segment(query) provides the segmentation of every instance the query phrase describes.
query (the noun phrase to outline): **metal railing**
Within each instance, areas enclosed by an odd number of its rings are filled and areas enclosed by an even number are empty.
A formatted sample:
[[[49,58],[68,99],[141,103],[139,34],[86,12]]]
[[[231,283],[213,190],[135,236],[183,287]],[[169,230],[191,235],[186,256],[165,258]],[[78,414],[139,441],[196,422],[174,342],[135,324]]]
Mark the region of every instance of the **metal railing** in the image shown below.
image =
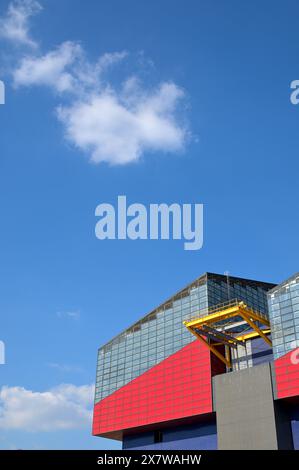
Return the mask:
[[[268,317],[265,313],[251,307],[247,305],[246,301],[240,300],[235,298],[231,300],[204,308],[199,310],[198,314],[194,316],[184,319],[184,321],[194,321],[205,316],[224,310],[235,307],[242,306],[248,311],[254,313],[252,314],[257,314],[262,318],[268,321]]]

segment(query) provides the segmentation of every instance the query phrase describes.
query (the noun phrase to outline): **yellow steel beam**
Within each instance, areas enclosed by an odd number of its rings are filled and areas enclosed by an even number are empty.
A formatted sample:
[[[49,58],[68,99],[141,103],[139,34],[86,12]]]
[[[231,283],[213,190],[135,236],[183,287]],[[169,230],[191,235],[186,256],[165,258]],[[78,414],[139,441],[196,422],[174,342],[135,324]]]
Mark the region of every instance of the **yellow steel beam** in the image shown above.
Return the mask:
[[[255,331],[242,335],[237,336],[236,339],[240,341],[246,341],[246,340],[254,338],[260,336],[258,332],[256,331]],[[263,329],[265,330],[261,330],[264,334],[268,334],[272,331],[269,329]]]
[[[187,329],[202,342],[223,362],[229,367],[231,367],[230,352],[230,345],[226,346],[226,351],[225,358],[215,347],[215,345],[210,344],[200,333],[196,332],[194,328],[199,328],[205,325],[215,324],[224,320],[235,317],[240,317],[247,322],[254,331],[246,334],[239,334],[238,336],[232,337],[232,344],[234,339],[245,342],[247,340],[259,336],[263,338],[272,347],[272,342],[267,336],[270,332],[270,324],[268,319],[264,315],[254,311],[242,301],[232,304],[219,306],[219,310],[217,310],[217,306],[204,316],[183,322]],[[253,322],[258,322],[267,328],[262,329]],[[224,344],[225,342],[219,337],[220,344]]]
[[[220,344],[235,345],[235,347],[238,343],[238,342],[237,338],[230,333],[224,332],[225,331],[220,331],[215,328],[210,327],[206,325],[204,325],[200,327],[195,327],[197,333],[202,335],[207,336],[215,340],[215,341],[219,340],[221,342]]]
[[[225,346],[225,357],[227,361],[227,362],[231,364],[231,349],[227,346]]]
[[[206,315],[207,316],[197,318],[197,319],[189,321],[184,321],[184,323],[188,328],[188,326],[193,327],[199,326],[203,324],[208,324],[217,322],[235,316],[239,315],[239,306],[235,306],[222,311],[218,312]]]
[[[242,317],[242,314],[246,315],[247,319],[248,317],[248,316],[252,319],[260,322],[266,326],[270,327],[270,323],[268,319],[265,317],[255,312],[251,309],[246,306],[244,307],[246,308],[240,307],[240,313]]]
[[[272,343],[271,341],[263,332],[251,319],[247,314],[242,313],[242,316],[247,323],[258,333],[258,335],[262,337],[267,343],[268,344],[272,347]]]
[[[251,309],[247,307],[247,306],[243,301],[238,304],[213,313],[208,314],[202,317],[197,318],[190,321],[184,321],[185,326],[193,327],[200,326],[204,324],[208,325],[212,323],[216,323],[223,320],[237,316],[242,316],[242,314],[249,315],[253,320],[258,321],[265,325],[269,327],[270,325],[269,321],[263,316],[255,312]]]
[[[231,366],[231,362],[224,357],[212,344],[208,343],[204,338],[191,328],[192,327],[187,326],[188,330],[209,348],[220,360],[226,364],[226,366],[230,368]]]

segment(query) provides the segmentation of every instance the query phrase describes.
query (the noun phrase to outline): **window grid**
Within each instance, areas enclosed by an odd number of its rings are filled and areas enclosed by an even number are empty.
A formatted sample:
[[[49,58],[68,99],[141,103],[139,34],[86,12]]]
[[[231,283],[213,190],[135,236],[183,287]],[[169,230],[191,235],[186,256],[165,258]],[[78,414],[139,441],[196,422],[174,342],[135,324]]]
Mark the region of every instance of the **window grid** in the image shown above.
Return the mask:
[[[276,359],[284,355],[299,345],[299,277],[295,275],[295,277],[286,282],[274,289],[268,294],[269,314],[271,325],[274,358]]]
[[[183,325],[183,321],[195,316],[199,311],[234,298],[245,301],[248,305],[267,314],[267,305],[266,288],[258,283],[249,285],[244,282],[230,281],[229,289],[225,277],[210,278],[204,275],[196,285],[192,285],[181,293],[138,322],[131,328],[127,330],[106,345],[99,349],[96,382],[95,402],[100,401],[182,348],[195,339]]]

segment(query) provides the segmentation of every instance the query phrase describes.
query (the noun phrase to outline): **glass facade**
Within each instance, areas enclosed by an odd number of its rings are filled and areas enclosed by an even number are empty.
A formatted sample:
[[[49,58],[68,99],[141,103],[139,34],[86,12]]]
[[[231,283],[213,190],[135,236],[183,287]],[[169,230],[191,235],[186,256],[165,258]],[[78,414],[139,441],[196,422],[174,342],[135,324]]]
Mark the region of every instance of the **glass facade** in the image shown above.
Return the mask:
[[[95,405],[93,424],[93,435],[110,435],[121,430],[129,430],[159,423],[182,419],[193,416],[204,415],[212,412],[213,408],[212,397],[212,386],[210,353],[207,347],[201,342],[195,340],[153,367],[113,393]]]
[[[234,298],[244,300],[249,306],[267,314],[267,301],[266,292],[275,285],[231,277],[228,280],[226,276],[206,273],[146,316],[105,345],[99,349],[97,370],[95,402],[98,402],[148,370],[194,340],[194,336],[184,327],[183,322],[197,315],[199,311],[203,311],[212,306]]]
[[[254,310],[268,315],[268,309],[266,292],[274,284],[261,283],[253,281],[249,281],[231,277],[227,280],[226,276],[210,275],[208,285],[208,291],[209,307],[233,299],[237,299],[244,302]]]
[[[181,292],[149,314],[104,346],[98,350],[98,361],[96,387],[96,402],[101,400],[183,347],[194,339],[183,324],[183,320],[189,318],[199,310],[208,306],[206,276],[203,276],[191,286]]]
[[[274,358],[276,359],[282,356],[299,345],[299,272],[286,281],[273,289],[268,294],[269,314],[271,325]]]

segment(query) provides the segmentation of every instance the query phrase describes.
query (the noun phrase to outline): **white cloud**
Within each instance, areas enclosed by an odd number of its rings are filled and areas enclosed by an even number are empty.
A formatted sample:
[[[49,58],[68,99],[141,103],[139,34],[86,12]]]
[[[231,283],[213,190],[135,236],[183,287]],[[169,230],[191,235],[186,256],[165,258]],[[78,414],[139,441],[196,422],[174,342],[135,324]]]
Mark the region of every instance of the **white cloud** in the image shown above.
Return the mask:
[[[30,431],[34,432],[39,431],[55,431],[59,430],[87,428],[91,425],[92,408],[94,391],[94,385],[89,385],[77,386],[70,384],[64,384],[44,392],[36,392],[20,387],[11,387],[3,386],[0,392],[0,429]]]
[[[179,100],[184,96],[183,91],[173,83],[162,83],[155,91],[149,94],[145,91],[131,89],[125,101],[121,95],[110,89],[91,96],[88,100],[75,102],[69,106],[60,107],[58,111],[58,117],[65,126],[67,139],[80,149],[90,154],[94,163],[107,162],[114,164],[124,164],[138,160],[144,152],[154,150],[167,152],[172,151],[178,151],[183,148],[187,134],[185,129],[179,125],[175,117],[175,110]]]
[[[72,372],[79,373],[83,372],[83,369],[80,367],[72,365],[55,363],[48,363],[48,367],[58,370],[59,372],[66,373],[70,373]]]
[[[99,58],[99,59],[96,65],[97,68],[99,72],[103,72],[108,68],[116,64],[122,60],[127,57],[128,53],[125,51],[121,51],[123,52],[105,53]]]
[[[63,42],[56,50],[52,51],[41,57],[31,57],[31,56],[23,58],[19,66],[14,72],[13,76],[15,86],[21,86],[44,85],[52,87],[55,90],[59,92],[74,91],[76,84],[76,80],[71,71],[71,67],[74,63],[82,54],[82,50],[79,44],[72,42]]]
[[[111,68],[125,59],[128,55],[127,51],[109,53],[105,53],[94,63],[90,63],[87,59],[83,49],[81,49],[82,54],[78,61],[74,64],[72,72],[74,78],[77,86],[73,90],[77,96],[84,95],[84,97],[95,90],[98,90],[105,86],[102,81],[105,74]]]
[[[60,318],[66,318],[74,320],[78,320],[80,317],[80,311],[77,311],[73,310],[71,311],[58,311],[57,313],[57,317]]]
[[[127,52],[104,53],[95,64],[90,63],[85,56],[85,52],[79,43],[71,41],[66,41],[55,49],[43,55],[31,55],[23,57],[13,73],[14,86],[47,86],[60,93],[67,92],[72,93],[77,96],[85,96],[92,90],[101,88],[101,77],[109,68],[121,61],[127,56]]]
[[[109,80],[109,71],[129,56],[126,51],[102,54],[96,61],[90,62],[83,47],[77,42],[67,41],[43,55],[30,54],[22,58],[13,73],[14,86],[46,86],[58,93],[61,101],[57,107],[57,117],[62,124],[66,139],[79,150],[87,154],[93,163],[106,162],[113,165],[122,165],[137,161],[147,152],[180,152],[184,147],[188,138],[188,131],[182,123],[180,113],[181,104],[185,99],[185,92],[173,82],[161,82],[154,89],[142,85],[135,74],[127,79]],[[19,0],[18,5],[33,5],[32,0]]]
[[[41,5],[35,0],[15,0],[9,4],[6,15],[0,18],[0,36],[15,43],[36,48],[38,44],[30,37],[29,28],[29,18],[36,14],[42,9]]]

